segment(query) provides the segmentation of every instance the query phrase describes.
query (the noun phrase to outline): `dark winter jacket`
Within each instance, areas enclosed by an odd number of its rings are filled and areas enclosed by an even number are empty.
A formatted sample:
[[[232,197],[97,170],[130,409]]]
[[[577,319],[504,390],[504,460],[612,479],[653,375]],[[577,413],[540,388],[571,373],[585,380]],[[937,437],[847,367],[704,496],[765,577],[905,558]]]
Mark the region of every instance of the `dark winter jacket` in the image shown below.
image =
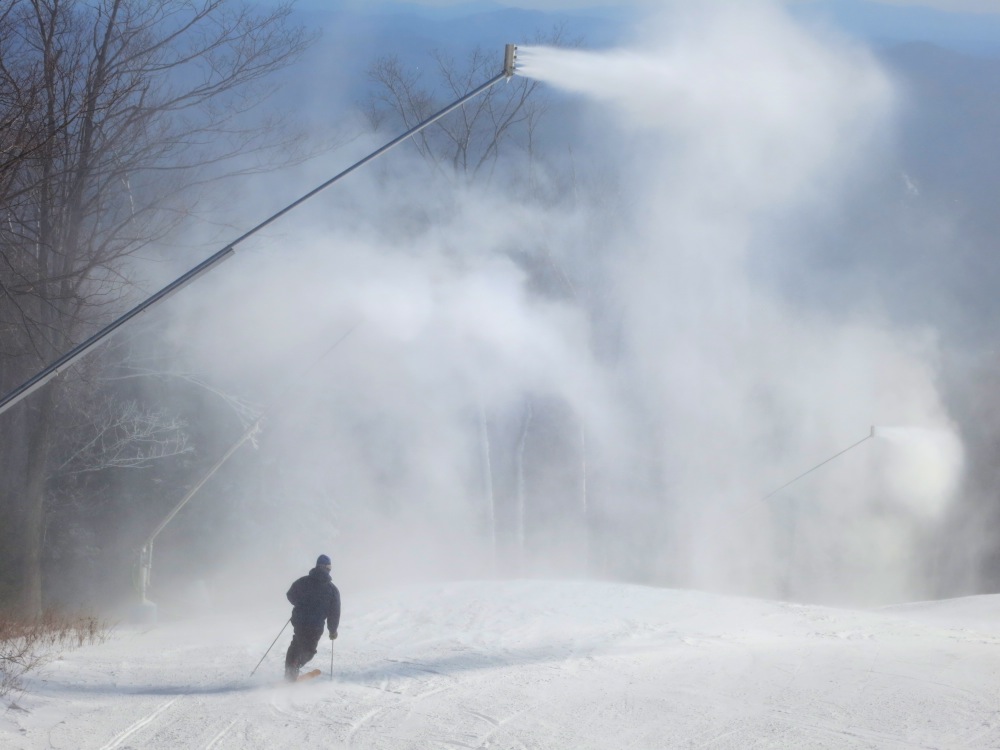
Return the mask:
[[[322,631],[324,619],[330,632],[335,634],[339,626],[340,614],[340,597],[339,590],[332,582],[330,574],[325,570],[314,568],[307,575],[296,580],[286,594],[288,601],[294,606],[291,620],[293,627],[317,628]]]

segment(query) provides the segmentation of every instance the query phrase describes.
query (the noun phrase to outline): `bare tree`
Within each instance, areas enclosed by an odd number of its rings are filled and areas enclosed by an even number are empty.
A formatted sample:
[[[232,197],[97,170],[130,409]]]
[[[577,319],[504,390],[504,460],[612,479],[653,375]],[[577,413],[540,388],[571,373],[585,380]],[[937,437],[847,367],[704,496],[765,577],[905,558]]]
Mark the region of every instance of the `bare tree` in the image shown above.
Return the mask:
[[[0,77],[0,122],[22,123],[31,141],[15,133],[2,143],[9,162],[0,171],[0,382],[6,390],[61,354],[116,312],[130,289],[129,262],[137,253],[169,235],[198,199],[192,188],[240,167],[239,160],[254,159],[274,142],[275,131],[253,111],[270,94],[268,76],[291,62],[309,41],[302,30],[289,26],[289,6],[258,13],[236,0],[96,0],[88,4],[71,0],[9,0],[0,13],[4,43]],[[19,557],[23,609],[30,614],[41,610],[43,534],[49,460],[58,402],[58,383],[52,383],[16,409],[20,412],[0,425],[8,442],[20,441],[26,449],[6,459],[7,484],[3,501],[20,509]],[[125,420],[117,405],[118,416],[99,434],[145,439],[133,430],[150,415],[137,407]]]
[[[492,175],[500,155],[508,148],[520,149],[530,160],[534,156],[538,126],[549,106],[536,81],[516,76],[502,85],[495,86],[412,139],[419,153],[436,168],[472,179],[487,179]],[[391,55],[377,58],[369,68],[368,75],[374,86],[365,107],[370,123],[376,130],[386,125],[399,129],[409,129],[499,72],[502,61],[495,52],[476,47],[462,61],[439,51],[433,51],[433,81],[425,81],[419,72],[405,67],[397,56]],[[549,35],[537,35],[535,43],[567,46],[563,27],[556,27]]]
[[[142,468],[156,460],[188,452],[190,448],[183,422],[163,409],[148,409],[134,400],[122,401],[105,398],[96,414],[88,409],[77,429],[83,434],[79,440],[74,441],[73,450],[58,466],[52,467],[52,471],[73,474],[101,471],[108,468]]]

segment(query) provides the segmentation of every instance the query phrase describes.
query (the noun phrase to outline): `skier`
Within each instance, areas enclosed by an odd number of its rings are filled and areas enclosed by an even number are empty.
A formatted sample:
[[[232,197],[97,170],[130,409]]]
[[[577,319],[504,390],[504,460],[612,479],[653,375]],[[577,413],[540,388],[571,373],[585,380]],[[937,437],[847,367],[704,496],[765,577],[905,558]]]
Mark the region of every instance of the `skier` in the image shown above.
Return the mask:
[[[291,619],[294,631],[292,640],[286,654],[285,675],[287,681],[297,681],[300,668],[311,660],[316,653],[319,640],[323,633],[325,619],[331,641],[336,639],[340,617],[340,592],[331,580],[331,559],[326,555],[319,555],[314,568],[293,583],[286,595],[293,608]]]

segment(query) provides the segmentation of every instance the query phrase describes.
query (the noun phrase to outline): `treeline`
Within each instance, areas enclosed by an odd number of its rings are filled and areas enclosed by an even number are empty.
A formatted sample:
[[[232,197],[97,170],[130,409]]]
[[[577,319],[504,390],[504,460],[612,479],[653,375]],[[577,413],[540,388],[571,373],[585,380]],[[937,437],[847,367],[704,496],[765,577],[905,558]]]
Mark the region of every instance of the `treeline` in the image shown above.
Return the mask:
[[[270,76],[295,60],[309,42],[309,34],[290,23],[290,7],[259,11],[232,0],[97,0],[5,0],[0,5],[0,385],[7,393],[115,317],[137,295],[132,276],[134,259],[171,236],[196,206],[207,185],[239,169],[247,155],[259,156],[283,137],[260,106],[271,92]],[[133,381],[156,369],[131,357],[126,340],[84,361],[0,416],[4,450],[0,456],[0,603],[32,616],[49,604],[83,549],[102,546],[124,520],[118,497],[121,470],[184,456],[191,449],[190,432],[182,417],[143,397]]]
[[[290,5],[262,11],[236,0],[98,0],[5,0],[0,7],[0,390],[6,394],[146,296],[135,270],[149,256],[160,258],[221,180],[263,169],[296,136],[266,104],[281,80],[277,75],[299,58],[314,36],[294,23]],[[146,331],[136,322],[0,416],[0,608],[32,617],[53,606],[105,606],[109,592],[129,592],[138,574],[139,549],[146,536],[260,413],[175,366],[157,331]],[[490,181],[502,154],[517,149],[526,165],[536,158],[536,133],[545,109],[532,80],[517,79],[476,99],[462,113],[421,134],[413,143],[430,168],[469,181]],[[370,69],[371,97],[364,105],[373,130],[394,135],[498,72],[495,55],[477,48],[459,61],[437,54],[433,75],[420,81],[390,56],[376,59]],[[495,415],[480,415],[484,446],[508,453],[488,470],[500,468],[491,523],[516,546],[524,546],[525,444],[532,427],[545,423],[547,407],[525,396],[526,425],[510,431],[500,449]],[[181,552],[169,556],[179,577],[197,577],[230,513],[238,512],[239,500],[230,505],[215,503],[196,520],[178,519]],[[234,472],[267,473],[270,465],[236,457]],[[538,273],[550,273],[545,258],[521,258]],[[182,256],[180,267],[189,267],[202,258]],[[229,488],[235,498],[254,481]],[[560,43],[560,29],[543,40]],[[564,294],[565,278],[554,282]]]

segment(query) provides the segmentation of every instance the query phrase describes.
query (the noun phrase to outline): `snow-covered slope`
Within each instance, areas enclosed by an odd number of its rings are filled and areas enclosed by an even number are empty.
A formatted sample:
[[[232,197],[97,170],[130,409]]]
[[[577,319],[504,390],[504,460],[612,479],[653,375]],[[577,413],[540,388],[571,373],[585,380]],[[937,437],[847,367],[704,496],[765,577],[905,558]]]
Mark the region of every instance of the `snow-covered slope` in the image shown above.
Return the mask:
[[[344,591],[345,611],[330,678],[330,641],[324,640],[312,665],[324,669],[321,679],[288,687],[279,681],[287,630],[252,680],[247,676],[276,634],[287,612],[275,610],[275,623],[264,618],[200,619],[141,630],[121,627],[107,643],[71,652],[31,680],[30,692],[0,718],[0,747],[9,748],[520,748],[1000,748],[1000,635],[981,625],[1000,620],[1000,598],[986,596],[868,613],[614,584],[551,582],[468,582],[359,597]]]

